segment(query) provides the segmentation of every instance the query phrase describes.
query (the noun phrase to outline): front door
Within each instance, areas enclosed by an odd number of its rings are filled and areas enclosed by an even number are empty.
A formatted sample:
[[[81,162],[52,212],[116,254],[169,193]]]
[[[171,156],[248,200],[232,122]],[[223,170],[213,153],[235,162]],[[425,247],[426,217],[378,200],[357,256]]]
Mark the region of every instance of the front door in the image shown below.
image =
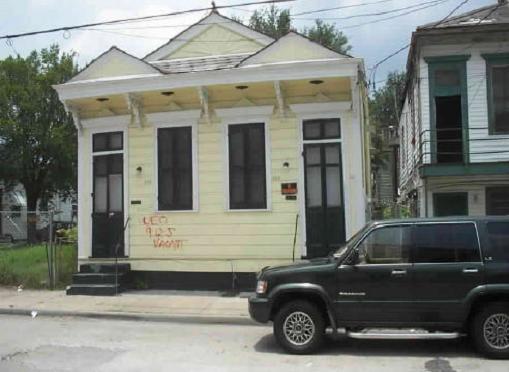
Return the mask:
[[[339,119],[328,119],[326,120],[316,120],[304,121],[304,153],[305,185],[305,209],[307,258],[321,257],[325,256],[331,251],[339,248],[345,241],[344,203],[343,194],[341,145],[339,141],[340,135],[340,124]]]
[[[410,261],[411,241],[411,225],[393,225],[379,227],[369,233],[357,246],[358,254],[358,260],[349,264],[343,264],[338,267],[335,300],[337,319],[341,322],[370,325],[412,321],[412,265]]]
[[[115,257],[115,248],[118,244],[118,256],[124,256],[124,242],[123,225],[124,221],[123,194],[123,154],[111,154],[107,155],[100,155],[94,156],[93,167],[93,203],[92,226],[92,257]]]

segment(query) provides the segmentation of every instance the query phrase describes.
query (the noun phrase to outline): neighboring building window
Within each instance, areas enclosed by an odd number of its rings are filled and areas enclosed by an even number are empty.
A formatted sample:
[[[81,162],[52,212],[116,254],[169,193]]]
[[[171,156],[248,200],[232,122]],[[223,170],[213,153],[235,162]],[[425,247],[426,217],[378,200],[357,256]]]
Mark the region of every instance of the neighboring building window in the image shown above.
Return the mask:
[[[109,132],[105,133],[98,133],[93,135],[93,152],[112,151],[117,151],[123,149],[123,132]]]
[[[415,226],[413,241],[415,245],[414,260],[415,263],[443,263],[466,262],[480,262],[480,254],[477,235],[474,223],[444,223],[442,224],[423,224]]]
[[[265,143],[265,127],[264,123],[255,123],[251,124],[236,124],[228,126],[229,179],[229,209],[267,209],[267,201],[266,168]]]
[[[487,61],[488,94],[489,116],[489,125],[491,134],[509,134],[509,55],[483,55]]]
[[[433,193],[433,208],[435,217],[458,216],[468,216],[468,193],[464,192],[449,192],[445,193]]]
[[[159,128],[157,132],[158,152],[158,210],[193,210],[193,190],[192,147],[192,129],[189,125],[184,127]]]
[[[467,93],[466,82],[466,61],[470,56],[450,56],[446,57],[435,57],[425,58],[429,67],[430,106],[431,124],[431,153],[433,162],[440,163],[462,163],[468,161],[468,131],[464,129],[468,127]]]
[[[486,188],[486,215],[509,215],[509,185],[505,186],[489,187]]]
[[[411,241],[411,226],[391,226],[377,229],[370,233],[362,242],[359,246],[359,264],[391,264],[408,263]]]
[[[488,251],[488,255],[492,260],[494,262],[509,262],[509,251],[508,247],[509,237],[509,222],[488,222],[487,225]]]

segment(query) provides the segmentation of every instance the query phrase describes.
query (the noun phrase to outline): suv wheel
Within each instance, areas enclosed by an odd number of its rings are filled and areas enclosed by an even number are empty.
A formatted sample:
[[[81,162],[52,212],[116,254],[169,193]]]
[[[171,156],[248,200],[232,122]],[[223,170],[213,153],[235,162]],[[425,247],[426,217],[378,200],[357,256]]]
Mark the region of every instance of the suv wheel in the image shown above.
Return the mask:
[[[471,332],[478,351],[488,357],[495,358],[509,358],[509,303],[493,303],[487,305],[478,312],[473,319]]]
[[[323,341],[325,330],[325,323],[322,314],[318,308],[310,302],[304,301],[294,301],[288,303],[283,306],[274,319],[274,334],[278,342],[286,351],[296,354],[305,354],[310,353],[317,349]]]

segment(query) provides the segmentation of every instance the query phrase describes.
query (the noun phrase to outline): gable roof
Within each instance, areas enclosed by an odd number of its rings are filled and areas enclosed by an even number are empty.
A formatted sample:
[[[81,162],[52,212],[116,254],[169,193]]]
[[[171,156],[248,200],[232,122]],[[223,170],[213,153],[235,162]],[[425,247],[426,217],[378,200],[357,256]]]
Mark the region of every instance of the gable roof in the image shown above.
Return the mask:
[[[252,55],[244,59],[238,66],[242,66],[265,63],[274,63],[286,61],[300,61],[326,59],[351,58],[350,56],[343,54],[337,52],[314,41],[299,33],[291,30],[290,32]]]
[[[218,25],[244,37],[248,40],[254,41],[259,44],[261,48],[273,42],[274,39],[264,34],[254,30],[246,26],[241,23],[224,16],[213,10],[205,17],[196,23],[181,32],[164,44],[144,57],[143,60],[148,62],[152,62],[163,59],[167,59],[173,53],[188,43],[193,38],[199,35],[212,26]]]
[[[127,76],[131,75],[160,74],[160,72],[157,68],[146,62],[122,50],[115,46],[112,47],[94,59],[83,69],[74,76],[69,82],[94,79],[105,77]]]
[[[446,21],[436,24],[441,21],[426,24],[418,27],[418,30],[423,30],[432,28],[437,29],[442,29],[452,27],[461,27],[476,26],[480,24],[484,25],[487,24],[505,24],[509,23],[509,4],[507,3],[499,3],[487,6],[470,11],[448,19]]]

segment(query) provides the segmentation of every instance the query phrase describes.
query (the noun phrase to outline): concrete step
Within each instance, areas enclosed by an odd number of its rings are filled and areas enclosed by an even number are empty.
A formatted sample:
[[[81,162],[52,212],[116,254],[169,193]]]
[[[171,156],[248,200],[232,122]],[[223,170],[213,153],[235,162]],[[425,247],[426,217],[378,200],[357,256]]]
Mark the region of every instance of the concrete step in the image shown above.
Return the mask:
[[[117,293],[121,292],[119,285],[115,286],[114,284],[73,284],[68,286],[66,290],[66,295],[79,295],[102,296],[113,296]]]
[[[80,265],[79,273],[115,273],[116,269],[114,263],[97,263],[99,264],[92,263],[89,263]],[[130,263],[118,263],[117,266],[118,273],[125,273],[130,271]]]
[[[75,284],[115,284],[115,273],[85,273],[82,272],[73,274],[72,283]],[[122,283],[123,278],[125,273],[119,273],[118,276],[117,284]]]

